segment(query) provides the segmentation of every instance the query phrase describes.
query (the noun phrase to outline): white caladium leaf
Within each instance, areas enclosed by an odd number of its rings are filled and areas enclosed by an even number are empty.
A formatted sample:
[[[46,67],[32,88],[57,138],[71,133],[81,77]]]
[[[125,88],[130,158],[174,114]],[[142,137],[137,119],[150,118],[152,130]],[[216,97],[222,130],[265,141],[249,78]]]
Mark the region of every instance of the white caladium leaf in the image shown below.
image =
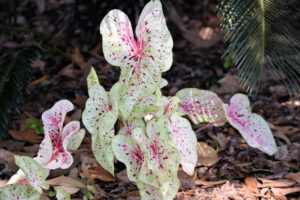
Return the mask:
[[[157,115],[155,114],[163,113],[162,105],[163,105],[162,99],[162,95],[160,90],[157,90],[154,94],[147,97],[141,98],[137,101],[129,117],[128,116],[128,120],[130,120],[134,118],[141,118],[148,114],[150,114]]]
[[[276,154],[277,147],[271,131],[266,121],[260,116],[254,113],[251,113],[250,103],[248,97],[242,94],[235,94],[230,101],[230,105],[226,104],[223,105],[225,111],[226,117],[230,124],[238,130],[247,142],[249,146],[260,149],[262,151],[270,155]]]
[[[67,149],[73,150],[77,150],[81,144],[82,141],[85,135],[85,131],[86,130],[82,129],[81,130],[71,135],[69,141]]]
[[[70,101],[66,100],[62,100],[54,104],[52,108],[48,110],[43,113],[42,118],[44,126],[44,133],[45,137],[40,146],[40,151],[39,149],[38,156],[34,159],[38,162],[45,168],[50,169],[55,169],[60,168],[65,169],[71,166],[73,159],[70,153],[67,149],[69,142],[71,141],[72,135],[77,133],[80,129],[80,123],[77,121],[73,121],[69,123],[64,127],[63,126],[64,119],[67,112],[71,111],[74,107]]]
[[[34,189],[40,193],[42,193],[42,188],[45,189],[49,189],[49,184],[45,182],[46,179],[48,175],[43,169],[43,167],[36,161],[29,157],[25,156],[19,156],[15,155],[15,161],[16,163],[24,173],[29,183]]]
[[[180,105],[178,109],[180,113],[189,115],[193,119],[198,119],[192,121],[198,121],[199,123],[203,122],[207,122],[214,123],[215,126],[223,125],[226,121],[225,113],[223,107],[223,101],[214,93],[210,91],[204,90],[200,90],[196,88],[187,88],[181,90],[176,93],[176,96],[180,98]]]
[[[162,79],[161,86],[160,84],[160,89],[163,88],[168,85],[168,81],[166,79]]]
[[[148,123],[146,128],[147,136],[145,135],[143,130],[139,128],[133,130],[133,134],[134,140],[138,143],[141,148],[141,150],[145,152],[148,157],[148,167],[158,176],[160,183],[166,182],[172,177],[176,177],[180,159],[179,154],[176,148],[168,144],[168,134],[166,129],[162,129],[159,123],[153,119]]]
[[[144,182],[138,181],[136,183],[140,193],[142,199],[145,200],[160,200],[164,199],[163,196],[163,195],[160,190],[160,189],[151,185],[146,184],[142,183]]]
[[[143,10],[138,22],[136,29],[136,40],[135,40],[131,24],[126,14],[119,10],[112,10],[107,14],[101,23],[100,28],[100,32],[103,38],[103,50],[105,58],[112,65],[121,67],[121,73],[120,82],[122,85],[122,89],[120,93],[120,110],[122,115],[126,120],[138,99],[152,95],[159,87],[161,83],[161,72],[167,71],[170,67],[172,62],[172,56],[173,40],[167,28],[160,1],[156,0],[157,1],[150,1]]]
[[[130,137],[131,137],[132,133],[132,131],[136,128],[143,128],[141,129],[145,130],[145,124],[143,120],[139,118],[136,118],[130,121],[125,121],[124,123],[124,127],[121,128],[118,133],[120,135],[124,135]]]
[[[56,196],[57,200],[69,200],[71,199],[71,195],[65,190],[62,188],[60,187],[56,189]]]
[[[168,124],[168,128],[171,134],[169,135],[179,152],[180,156],[180,162],[184,171],[191,176],[193,175],[195,166],[196,166],[197,160],[197,139],[195,134],[191,126],[190,122],[186,119],[175,114],[173,114],[170,118],[166,119],[164,123]]]
[[[134,143],[131,139],[131,137],[128,137],[124,135],[118,135],[116,136],[115,136],[112,143],[112,147],[114,152],[117,159],[126,165],[127,173],[129,180],[133,181],[137,181],[140,173],[141,169],[146,170],[150,173],[150,170],[146,168],[143,168],[146,157],[145,159],[145,153],[141,150],[139,145]]]
[[[41,193],[31,188],[26,187],[25,185],[19,184],[15,184],[11,185],[8,185],[2,188],[0,188],[0,199],[3,200],[40,200]]]
[[[119,88],[119,84],[115,84],[112,88],[108,96],[103,87],[99,83],[97,76],[94,70],[92,69],[88,77],[89,98],[86,103],[86,107],[84,111],[82,116],[84,124],[88,130],[92,135],[92,149],[96,159],[100,164],[101,166],[112,174],[114,173],[114,162],[113,164],[114,157],[113,152],[111,146],[112,139],[114,135],[114,124],[116,123],[118,116],[118,108],[117,99]]]

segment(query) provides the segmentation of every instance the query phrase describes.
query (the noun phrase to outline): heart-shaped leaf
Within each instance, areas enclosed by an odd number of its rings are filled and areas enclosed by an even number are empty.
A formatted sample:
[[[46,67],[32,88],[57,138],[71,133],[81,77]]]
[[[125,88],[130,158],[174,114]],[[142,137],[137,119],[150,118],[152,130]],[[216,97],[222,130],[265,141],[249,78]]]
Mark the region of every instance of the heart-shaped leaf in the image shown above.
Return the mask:
[[[238,130],[246,141],[247,141],[248,145],[254,148],[257,148],[266,153],[272,155],[276,153],[277,147],[271,131],[266,121],[260,116],[256,114],[251,112],[250,104],[249,100],[247,96],[242,94],[235,94],[230,101],[230,105],[226,104],[223,105],[225,111],[226,117],[230,124]]]

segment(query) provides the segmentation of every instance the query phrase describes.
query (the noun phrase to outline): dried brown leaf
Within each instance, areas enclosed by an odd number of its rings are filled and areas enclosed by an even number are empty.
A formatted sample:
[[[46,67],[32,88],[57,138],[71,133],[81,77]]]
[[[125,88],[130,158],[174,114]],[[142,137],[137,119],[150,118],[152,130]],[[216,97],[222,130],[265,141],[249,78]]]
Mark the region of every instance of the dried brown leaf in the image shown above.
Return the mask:
[[[35,131],[34,129],[26,129],[28,130],[20,131],[10,130],[8,131],[9,133],[14,139],[23,141],[27,141],[34,144],[35,143],[40,143],[43,138],[43,137],[38,135]]]
[[[293,187],[291,188],[271,188],[272,192],[276,195],[280,196],[284,196],[292,193],[300,192],[300,187]]]
[[[300,183],[300,172],[296,172],[298,173],[290,173],[285,175],[284,177],[287,178],[291,179],[297,182],[298,183]]]
[[[289,187],[293,186],[296,182],[294,180],[286,179],[269,180],[267,179],[257,178],[264,184],[258,184],[258,187],[262,188],[267,187]]]
[[[211,186],[221,184],[226,183],[227,180],[212,181],[206,181],[200,180],[196,180],[195,183],[197,185]]]
[[[200,165],[209,166],[213,165],[219,161],[219,158],[216,150],[210,146],[203,142],[198,142],[197,147],[198,157],[197,166],[202,166]]]
[[[81,182],[69,177],[65,176],[59,176],[61,177],[52,178],[54,179],[47,180],[47,183],[53,186],[67,186],[71,187],[86,188],[86,185]]]

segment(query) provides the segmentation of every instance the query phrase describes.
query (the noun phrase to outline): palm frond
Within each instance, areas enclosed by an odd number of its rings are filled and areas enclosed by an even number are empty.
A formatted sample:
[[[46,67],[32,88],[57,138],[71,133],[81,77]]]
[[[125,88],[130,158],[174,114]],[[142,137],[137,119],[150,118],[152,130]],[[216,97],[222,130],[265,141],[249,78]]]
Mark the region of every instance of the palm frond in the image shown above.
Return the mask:
[[[232,57],[239,70],[238,74],[240,78],[241,86],[247,88],[247,92],[252,92],[260,86],[260,78],[262,70],[265,66],[269,67],[276,75],[280,77],[282,82],[286,87],[290,94],[299,92],[300,70],[300,36],[299,31],[296,31],[293,24],[295,22],[295,13],[288,5],[286,1],[266,0],[220,0],[218,6],[218,13],[222,18],[221,26],[225,31],[225,40],[231,42],[224,54]]]
[[[0,137],[5,136],[8,128],[9,122],[9,115],[16,112],[20,114],[20,108],[23,103],[23,91],[27,89],[28,84],[32,81],[32,69],[30,65],[32,60],[36,58],[41,52],[40,48],[34,46],[26,47],[10,50],[2,54],[0,58],[0,121]],[[16,56],[13,55],[16,54]]]

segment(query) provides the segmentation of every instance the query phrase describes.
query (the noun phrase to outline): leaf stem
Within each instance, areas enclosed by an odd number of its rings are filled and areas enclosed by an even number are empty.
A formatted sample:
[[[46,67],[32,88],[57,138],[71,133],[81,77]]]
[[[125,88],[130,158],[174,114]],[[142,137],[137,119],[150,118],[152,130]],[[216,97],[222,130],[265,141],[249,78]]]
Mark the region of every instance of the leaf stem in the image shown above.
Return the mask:
[[[216,120],[218,121],[214,121],[203,126],[196,130],[195,133],[196,134],[207,128],[208,128],[214,125],[215,124],[225,121],[223,120]]]
[[[91,149],[83,148],[81,149],[76,150],[66,149],[71,153],[77,153],[88,152],[92,152],[92,150]]]

